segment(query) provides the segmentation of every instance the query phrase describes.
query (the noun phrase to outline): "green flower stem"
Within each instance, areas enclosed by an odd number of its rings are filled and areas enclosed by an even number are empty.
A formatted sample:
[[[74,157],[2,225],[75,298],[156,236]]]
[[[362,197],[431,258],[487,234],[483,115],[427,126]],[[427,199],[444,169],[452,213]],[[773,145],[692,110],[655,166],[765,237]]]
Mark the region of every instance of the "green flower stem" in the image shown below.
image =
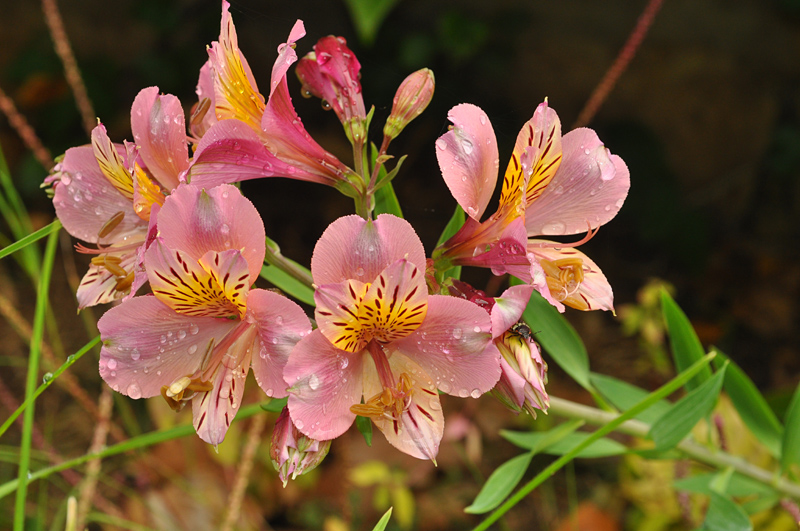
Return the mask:
[[[778,476],[777,472],[771,472],[721,450],[707,447],[688,438],[677,444],[676,449],[697,461],[723,470],[729,467],[738,473],[760,482],[783,494],[800,500],[800,485]],[[549,412],[555,415],[575,419],[581,419],[590,424],[599,425],[604,425],[616,418],[617,414],[604,411],[598,409],[551,396]],[[628,420],[617,426],[616,431],[645,439],[650,429],[650,425],[637,420]]]
[[[582,450],[609,433],[615,430],[625,422],[677,390],[687,381],[709,364],[716,354],[712,352],[696,362],[670,381],[646,397],[634,406],[620,415],[616,415],[588,437],[581,443],[552,463],[521,488],[476,527],[472,531],[484,531],[535,489],[578,455]]]
[[[46,313],[51,275],[58,241],[58,231],[54,231],[48,236],[38,284],[36,306],[32,331],[28,369],[26,381],[25,402],[30,405],[24,411],[22,436],[20,446],[20,457],[15,506],[14,525],[14,531],[23,531],[25,524],[25,506],[27,490],[34,415],[34,409],[33,398],[37,384]]]
[[[3,435],[17,417],[31,405],[42,392],[46,389],[67,369],[100,342],[100,336],[97,336],[75,354],[68,357],[66,361],[48,378],[37,388],[30,398],[26,399],[8,419],[0,427],[0,436]]]
[[[276,267],[310,288],[313,288],[313,280],[309,271],[305,268],[296,262],[283,256],[277,243],[267,237],[266,244],[266,248],[265,263]]]
[[[101,459],[130,451],[151,446],[163,442],[176,439],[194,434],[195,430],[192,424],[186,424],[164,430],[156,431],[135,437],[106,448],[99,452],[84,455],[31,473],[26,479],[27,483],[47,477],[57,472],[79,466],[93,459]],[[242,420],[263,412],[262,407],[267,405],[270,401],[253,404],[241,408],[234,421]],[[17,489],[20,482],[19,478],[0,485],[0,500]]]

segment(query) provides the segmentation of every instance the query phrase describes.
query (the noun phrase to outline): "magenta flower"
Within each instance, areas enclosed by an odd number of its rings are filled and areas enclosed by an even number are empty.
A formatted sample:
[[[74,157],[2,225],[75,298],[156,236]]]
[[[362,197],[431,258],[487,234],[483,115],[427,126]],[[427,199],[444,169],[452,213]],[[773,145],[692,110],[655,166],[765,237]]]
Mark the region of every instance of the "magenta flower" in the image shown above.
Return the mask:
[[[364,144],[366,132],[366,112],[359,79],[361,66],[355,55],[347,46],[344,37],[327,36],[320,39],[314,47],[314,51],[309,53],[299,61],[296,70],[297,76],[303,84],[303,92],[321,98],[326,108],[332,108],[341,122],[350,141],[358,145]]]
[[[271,291],[250,288],[259,273],[265,255],[265,235],[262,221],[253,205],[233,186],[221,185],[207,191],[193,185],[182,185],[168,197],[158,215],[158,236],[145,253],[145,265],[154,296],[135,297],[106,312],[98,323],[103,343],[100,360],[100,374],[113,389],[133,398],[151,397],[161,394],[174,409],[179,409],[185,401],[192,399],[195,430],[202,439],[213,444],[221,442],[241,403],[245,379],[251,366],[258,385],[271,397],[287,396],[282,370],[291,349],[299,339],[310,331],[310,322],[297,304]]]
[[[189,167],[188,152],[183,111],[177,98],[171,95],[158,95],[158,87],[148,87],[139,92],[131,108],[131,126],[136,144],[112,144],[103,125],[99,125],[92,131],[92,145],[70,148],[45,182],[53,185],[56,214],[70,235],[97,246],[96,250],[80,246],[81,251],[96,255],[78,288],[77,297],[80,308],[106,303],[134,293],[147,279],[138,264],[137,250],[146,240],[152,208],[163,205],[165,195],[177,186],[180,174]]]
[[[278,47],[278,56],[273,67],[268,100],[260,93],[250,68],[239,48],[237,35],[229,9],[229,4],[226,0],[223,4],[220,38],[208,48],[209,60],[201,70],[197,91],[200,101],[196,107],[192,120],[192,132],[199,140],[188,176],[193,184],[207,186],[264,177],[281,176],[325,184],[347,190],[351,188],[347,180],[353,172],[314,141],[306,131],[295,111],[289,95],[286,77],[287,69],[298,59],[293,44],[306,33],[302,21],[296,21],[287,41]]]
[[[496,184],[498,163],[496,141],[490,122],[483,111],[473,105],[463,104],[453,108],[448,115],[455,126],[436,141],[437,154],[444,179],[456,199],[470,217],[460,232],[434,252],[434,259],[450,264],[490,267],[497,274],[509,272],[532,283],[541,294],[563,312],[564,304],[583,310],[602,309],[613,310],[613,297],[610,285],[596,264],[574,247],[590,238],[598,227],[614,217],[623,203],[630,185],[629,172],[620,157],[610,154],[592,129],[579,128],[561,137],[560,121],[555,112],[544,101],[518,135],[512,157],[505,172],[498,211],[483,222],[479,222]],[[572,244],[537,239],[542,235],[570,235],[589,231],[585,239]]]
[[[295,426],[306,435],[317,440],[333,439],[345,432],[358,415],[370,418],[391,444],[410,455],[424,459],[435,459],[443,431],[444,421],[437,389],[456,396],[476,398],[493,387],[500,375],[499,355],[491,340],[491,324],[488,314],[471,303],[454,297],[428,294],[424,280],[425,256],[422,244],[408,222],[390,215],[381,215],[374,221],[367,221],[357,215],[340,218],[328,227],[316,245],[311,266],[316,289],[316,318],[319,328],[301,340],[293,350],[284,372],[285,381],[290,386],[288,406]]]

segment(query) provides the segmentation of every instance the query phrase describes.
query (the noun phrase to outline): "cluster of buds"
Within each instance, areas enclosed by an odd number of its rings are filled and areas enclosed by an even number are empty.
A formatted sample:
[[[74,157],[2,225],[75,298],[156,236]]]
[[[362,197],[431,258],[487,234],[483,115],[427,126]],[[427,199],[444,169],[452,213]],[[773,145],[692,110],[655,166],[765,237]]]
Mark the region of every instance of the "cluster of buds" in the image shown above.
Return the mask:
[[[317,467],[327,455],[331,444],[331,440],[322,441],[309,438],[297,429],[290,416],[288,408],[284,407],[274,426],[271,443],[270,455],[273,465],[277,471],[282,482],[285,487],[289,479],[293,480]]]

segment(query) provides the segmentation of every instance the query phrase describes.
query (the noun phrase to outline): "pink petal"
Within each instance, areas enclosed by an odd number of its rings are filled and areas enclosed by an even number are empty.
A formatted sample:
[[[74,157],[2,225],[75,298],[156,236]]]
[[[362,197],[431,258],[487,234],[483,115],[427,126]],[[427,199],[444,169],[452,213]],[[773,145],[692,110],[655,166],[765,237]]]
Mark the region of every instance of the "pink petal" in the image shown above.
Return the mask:
[[[76,293],[79,309],[111,302],[122,297],[124,293],[118,292],[116,288],[119,279],[106,268],[98,265],[90,264],[89,269],[82,279]],[[117,265],[127,272],[133,270],[137,255],[136,250],[125,253],[108,253],[112,256],[119,257],[122,261]]]
[[[270,96],[285,77],[289,67],[298,60],[293,44],[306,34],[303,21],[298,19],[294,25],[286,42],[278,46],[278,57],[273,66],[271,78],[271,87]]]
[[[427,374],[433,378],[437,387],[444,392],[456,396],[479,396],[492,388],[500,376],[499,353],[491,340],[491,321],[486,311],[475,304],[466,300],[449,296],[431,295],[428,299],[428,311],[424,323],[411,335],[387,345],[388,350],[401,353],[419,364]]]
[[[411,386],[410,401],[399,419],[391,419],[384,416],[372,419],[376,427],[381,430],[388,442],[400,450],[416,458],[435,460],[444,429],[444,420],[441,403],[433,381],[418,364],[397,352],[388,360],[393,374],[398,378],[402,373],[410,378]],[[373,397],[383,390],[373,363],[364,363],[364,397]]]
[[[558,249],[550,247],[534,248],[536,247],[528,247],[538,258],[544,258],[550,260],[556,260],[564,258],[580,258],[583,262],[583,272],[584,278],[577,291],[573,296],[588,305],[587,311],[600,309],[614,312],[613,301],[613,291],[608,281],[598,266],[588,256],[574,248],[566,248]],[[553,293],[553,298],[559,298],[559,294]],[[571,305],[566,300],[564,304]],[[537,240],[530,240],[535,244]],[[556,242],[548,242],[555,245]]]
[[[207,50],[213,74],[215,95],[214,99],[216,119],[221,120],[235,118],[243,121],[255,129],[260,122],[264,107],[264,98],[259,92],[251,70],[244,56],[238,48],[238,39],[233,21],[229,11],[230,4],[225,0],[222,5],[222,15],[219,41],[214,41]]]
[[[525,181],[525,197],[521,204],[524,208],[539,197],[554,177],[562,161],[562,147],[561,124],[556,112],[545,101],[537,106],[532,118],[521,128],[516,140],[513,155],[506,172],[501,200],[504,204],[504,197],[518,185],[518,179]],[[517,160],[522,170],[521,175],[516,172]],[[510,178],[514,174],[519,175],[516,179]]]
[[[499,162],[497,144],[492,126],[484,112],[476,106],[469,104],[461,104],[449,110],[448,117],[455,126],[436,141],[436,154],[443,177],[453,196],[469,216],[476,220],[480,219],[495,189]]]
[[[261,137],[270,152],[274,153],[288,164],[298,173],[317,175],[315,181],[333,186],[341,183],[347,174],[352,172],[333,155],[324,150],[306,131],[293,106],[285,76],[273,90],[262,116],[261,125]],[[294,173],[290,171],[288,177],[292,177]]]
[[[491,313],[492,329],[493,338],[497,338],[521,319],[522,314],[526,308],[534,287],[528,284],[524,284],[511,287],[504,291],[501,297],[495,299],[495,304],[492,309]]]
[[[145,254],[151,244],[155,241],[158,232],[157,221],[157,217],[161,207],[159,204],[155,203],[151,207],[149,224],[146,238],[144,243],[137,248],[136,253],[136,260],[133,267],[134,275],[134,279],[129,293],[125,296],[123,300],[127,300],[133,297],[141,287],[148,281],[147,274],[144,266]]]
[[[265,233],[263,223],[258,212],[251,202],[243,196],[236,187],[224,184],[206,190],[194,185],[182,185],[168,197],[158,215],[158,226],[161,237],[168,248],[179,249],[196,260],[211,250],[221,252],[227,250],[239,250],[247,263],[250,276],[250,284],[254,282],[260,272],[265,254]]]
[[[563,159],[558,172],[539,198],[527,208],[525,221],[529,236],[548,235],[577,234],[603,225],[614,217],[622,205],[630,187],[629,173],[623,161],[617,156],[610,155],[593,130],[584,127],[570,132],[562,138]]]
[[[54,175],[58,177],[55,187],[53,202],[58,217],[69,234],[84,241],[108,245],[117,241],[142,238],[146,231],[147,223],[134,213],[131,200],[122,195],[108,180],[101,171],[91,145],[68,149],[62,162],[56,166]],[[105,224],[119,213],[124,215],[121,222],[103,238],[98,237]],[[124,146],[114,145],[121,158],[124,154]]]
[[[241,404],[244,390],[246,377],[249,370],[249,363],[243,363],[230,367],[220,364],[211,382],[214,388],[210,391],[197,393],[192,399],[193,424],[198,435],[205,442],[216,445],[222,442]],[[249,348],[244,345],[237,345],[241,348]]]
[[[133,398],[149,397],[159,395],[162,386],[168,386],[176,379],[194,373],[200,366],[204,355],[211,344],[218,342],[239,323],[233,321],[203,317],[188,317],[176,313],[152,296],[134,298],[108,310],[97,323],[103,342],[100,358],[100,375],[111,388]]]
[[[192,134],[199,138],[203,136],[217,120],[215,113],[214,88],[214,83],[210,61],[206,61],[200,70],[196,91],[198,98],[198,105],[204,98],[209,100],[209,108],[198,124],[191,123]]]
[[[179,184],[178,175],[189,167],[188,149],[184,111],[177,97],[170,95],[159,95],[158,87],[149,87],[140,91],[134,101],[131,111],[131,126],[135,142],[140,148],[139,154],[155,178],[168,190],[174,189]]]
[[[252,368],[257,383],[269,397],[283,397],[287,395],[283,374],[284,367],[293,348],[303,337],[311,333],[311,323],[299,305],[288,299],[273,292],[260,289],[256,289],[249,292],[247,299],[248,319],[254,321],[258,329],[260,348],[254,349],[252,360]]]
[[[189,172],[190,183],[197,186],[210,187],[225,183],[232,183],[252,179],[279,176],[329,184],[327,181],[321,181],[319,176],[285,162],[266,149],[258,135],[245,123],[235,119],[227,119],[216,123],[206,132],[197,147]]]
[[[361,403],[362,395],[362,373],[363,355],[359,353],[353,354],[334,348],[319,330],[315,330],[300,341],[292,352],[284,371],[284,379],[289,388],[289,396],[288,405],[292,419],[297,429],[309,437],[319,440],[329,440],[337,437],[346,431],[355,419],[355,415],[350,410],[351,406]]]
[[[388,265],[404,258],[425,272],[425,254],[421,241],[410,224],[405,220],[389,214],[382,214],[373,222],[369,222],[356,215],[346,216],[338,219],[328,226],[316,244],[312,258],[311,267],[314,282],[318,285],[338,283],[348,279],[355,279],[362,282],[372,282]]]

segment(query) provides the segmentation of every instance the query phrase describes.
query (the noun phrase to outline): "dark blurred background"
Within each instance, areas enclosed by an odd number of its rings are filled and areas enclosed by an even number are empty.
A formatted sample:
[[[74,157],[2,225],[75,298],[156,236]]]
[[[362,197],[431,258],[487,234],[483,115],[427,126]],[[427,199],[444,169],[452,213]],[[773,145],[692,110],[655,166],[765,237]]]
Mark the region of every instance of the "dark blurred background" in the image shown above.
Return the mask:
[[[739,363],[776,404],[797,385],[800,368],[800,60],[800,0],[666,0],[630,66],[590,124],[611,151],[624,159],[631,171],[631,191],[620,214],[582,248],[602,268],[614,288],[617,308],[636,302],[637,291],[654,276],[675,286],[675,297],[695,325],[705,345],[716,344]],[[500,145],[501,168],[505,168],[517,132],[545,96],[559,114],[564,132],[570,130],[584,104],[620,51],[647,1],[400,0],[388,15],[372,44],[359,39],[345,2],[232,0],[231,12],[239,34],[239,44],[262,88],[266,87],[277,49],[298,17],[305,21],[307,36],[296,45],[299,56],[308,52],[319,37],[330,34],[344,36],[361,61],[365,102],[376,107],[371,139],[377,142],[397,85],[412,71],[429,66],[436,74],[436,93],[430,107],[391,145],[393,155],[409,155],[394,186],[404,210],[430,253],[455,204],[443,182],[434,155],[434,140],[448,128],[447,109],[466,101],[481,106],[490,117]],[[165,0],[61,0],[59,6],[94,108],[115,141],[131,140],[129,108],[139,89],[153,85],[178,96],[187,111],[193,103],[198,70],[206,59],[205,46],[219,36],[219,1]],[[88,141],[37,2],[0,0],[0,87],[11,96],[54,155]],[[245,182],[242,188],[261,210],[268,232],[288,256],[305,263],[326,223],[353,210],[350,200],[325,187],[280,179]],[[650,365],[630,362],[642,356],[635,341],[624,338],[611,314],[567,312],[588,345],[593,369],[636,381],[658,381]],[[45,173],[4,119],[0,118],[0,140],[19,190],[42,225],[52,219],[53,208],[39,187]],[[334,114],[323,111],[318,100],[300,98],[299,83],[290,70],[290,90],[298,112],[310,133],[327,149],[351,164],[350,148]],[[487,278],[471,271],[467,278],[483,288]]]

